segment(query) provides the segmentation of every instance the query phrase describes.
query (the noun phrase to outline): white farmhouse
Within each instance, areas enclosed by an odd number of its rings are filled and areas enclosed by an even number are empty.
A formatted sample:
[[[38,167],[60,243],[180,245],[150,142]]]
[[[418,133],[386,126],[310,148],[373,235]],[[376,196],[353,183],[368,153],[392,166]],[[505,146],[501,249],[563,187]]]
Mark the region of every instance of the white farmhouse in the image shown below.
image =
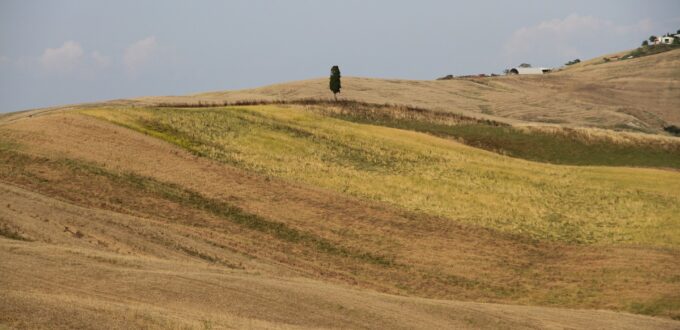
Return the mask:
[[[659,43],[664,44],[672,44],[675,38],[676,37],[670,36],[664,36],[659,39]]]
[[[521,67],[516,67],[518,68],[513,68],[509,70],[509,74],[529,75],[538,74],[543,74],[548,73],[552,71],[550,68],[536,67],[529,67],[525,68]]]

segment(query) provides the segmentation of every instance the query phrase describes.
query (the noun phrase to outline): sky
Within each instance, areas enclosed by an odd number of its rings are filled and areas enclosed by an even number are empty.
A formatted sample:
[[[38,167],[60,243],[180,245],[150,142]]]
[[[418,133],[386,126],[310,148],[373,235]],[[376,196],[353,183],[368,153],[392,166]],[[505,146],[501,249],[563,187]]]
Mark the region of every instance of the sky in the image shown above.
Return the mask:
[[[60,1],[0,0],[0,112],[83,102],[151,95],[179,95],[207,91],[251,88],[275,83],[328,76],[331,65],[339,65],[343,76],[414,79],[432,79],[449,74],[497,73],[524,62],[539,66],[554,67],[576,58],[584,59],[637,47],[647,37],[680,30],[680,0],[674,0],[570,0],[556,1],[508,0],[448,1],[349,0],[337,1],[310,0],[156,1],[135,0],[131,1],[64,0]]]

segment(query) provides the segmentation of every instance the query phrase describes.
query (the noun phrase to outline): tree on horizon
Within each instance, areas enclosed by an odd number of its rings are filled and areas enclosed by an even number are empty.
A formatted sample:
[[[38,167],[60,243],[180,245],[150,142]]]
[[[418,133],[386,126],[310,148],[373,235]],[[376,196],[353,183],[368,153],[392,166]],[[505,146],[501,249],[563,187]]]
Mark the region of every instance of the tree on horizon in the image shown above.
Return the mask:
[[[337,93],[340,93],[341,87],[341,75],[339,67],[336,65],[331,68],[331,72],[329,86],[330,90],[333,92],[334,98],[337,102]]]

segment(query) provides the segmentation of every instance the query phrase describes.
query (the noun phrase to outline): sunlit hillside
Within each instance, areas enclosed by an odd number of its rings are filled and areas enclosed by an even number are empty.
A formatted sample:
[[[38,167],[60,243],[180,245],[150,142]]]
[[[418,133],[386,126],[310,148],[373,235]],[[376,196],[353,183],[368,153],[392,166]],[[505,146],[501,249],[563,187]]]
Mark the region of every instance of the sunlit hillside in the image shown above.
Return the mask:
[[[596,59],[544,76],[415,81],[344,78],[340,102],[329,101],[327,79],[288,83],[245,91],[209,93],[182,97],[153,97],[60,107],[8,114],[0,117],[0,310],[0,328],[148,328],[405,328],[519,329],[554,328],[678,329],[680,318],[680,140],[660,130],[665,124],[678,123],[678,71],[679,51],[603,64]],[[639,99],[650,89],[660,93],[653,101]]]
[[[118,108],[87,110],[82,113],[114,122],[171,142],[201,156],[267,176],[278,177],[404,208],[515,234],[523,234],[532,238],[584,243],[615,242],[643,243],[657,245],[680,245],[680,228],[675,220],[680,211],[679,179],[677,173],[655,170],[548,166],[505,157],[471,148],[449,140],[403,130],[349,123],[308,113],[294,107],[257,106],[249,107],[194,109],[162,109]]]
[[[601,57],[544,76],[508,76],[477,78],[464,78],[440,81],[389,80],[351,77],[344,77],[341,98],[377,103],[396,103],[499,120],[517,124],[535,122],[555,124],[612,128],[639,131],[660,132],[663,126],[672,124],[680,126],[680,70],[680,49],[635,59],[606,62]],[[326,78],[286,83],[248,90],[206,93],[180,97],[164,97],[142,98],[147,102],[215,102],[245,100],[292,100],[302,98],[330,98]]]

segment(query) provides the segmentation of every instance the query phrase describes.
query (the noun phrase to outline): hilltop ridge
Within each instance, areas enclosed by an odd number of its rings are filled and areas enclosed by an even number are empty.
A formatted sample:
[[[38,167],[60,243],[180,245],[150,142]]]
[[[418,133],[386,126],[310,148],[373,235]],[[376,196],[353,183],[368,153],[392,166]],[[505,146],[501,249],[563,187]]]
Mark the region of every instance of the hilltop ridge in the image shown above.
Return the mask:
[[[352,77],[343,77],[343,89],[340,98],[381,104],[387,103],[408,105],[525,125],[531,123],[630,130],[646,132],[661,132],[664,125],[680,125],[680,76],[680,49],[655,55],[619,61],[604,62],[604,56],[580,63],[549,74],[537,76],[507,76],[457,79],[441,81],[405,80]],[[202,93],[185,96],[169,97],[147,97],[138,99],[147,102],[218,102],[244,100],[292,100],[306,98],[330,99],[326,77],[278,84],[246,90]]]

